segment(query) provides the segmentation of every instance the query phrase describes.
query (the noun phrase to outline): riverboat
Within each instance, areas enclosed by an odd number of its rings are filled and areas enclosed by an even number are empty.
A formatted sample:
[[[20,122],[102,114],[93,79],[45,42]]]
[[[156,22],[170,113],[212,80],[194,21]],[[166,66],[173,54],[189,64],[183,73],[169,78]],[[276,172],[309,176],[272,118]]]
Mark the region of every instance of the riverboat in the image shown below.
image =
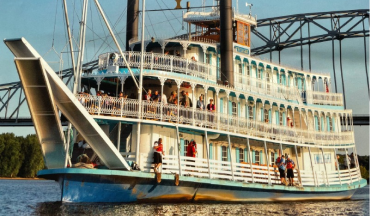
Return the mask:
[[[257,18],[249,14],[242,14],[232,10],[231,0],[220,1],[208,12],[194,12],[189,10],[183,14],[183,22],[188,24],[188,34],[168,38],[138,37],[137,20],[132,23],[127,31],[128,50],[124,51],[117,45],[118,51],[105,53],[99,55],[96,70],[82,70],[82,64],[76,66],[76,88],[72,92],[57,74],[24,38],[3,40],[15,56],[15,62],[45,159],[46,169],[37,172],[39,177],[59,181],[61,188],[61,200],[67,202],[239,202],[319,200],[334,200],[349,199],[357,189],[367,184],[361,177],[354,138],[352,111],[344,109],[342,94],[331,92],[331,79],[329,74],[304,71],[269,62],[251,55],[251,28],[257,27]],[[75,143],[84,140],[91,148],[92,153],[91,160],[101,165],[93,169],[71,168],[75,159],[70,149],[78,150]],[[282,155],[290,155],[296,165],[293,187],[282,184],[275,160]],[[163,163],[158,173],[153,170],[153,145],[161,137],[164,147]],[[70,138],[71,130],[64,131],[61,122],[61,113],[70,122],[75,133],[74,138]],[[197,143],[197,157],[185,156],[191,140]],[[143,95],[149,94],[149,90],[158,92],[158,100],[143,100]],[[131,4],[129,11],[138,11],[138,0],[130,0]],[[215,110],[206,109],[210,100],[214,100]],[[192,101],[181,104],[181,93]],[[345,165],[337,160],[339,154],[344,155]],[[197,106],[201,96],[204,104]],[[99,2],[95,1],[103,17]],[[169,100],[171,93],[174,100]]]

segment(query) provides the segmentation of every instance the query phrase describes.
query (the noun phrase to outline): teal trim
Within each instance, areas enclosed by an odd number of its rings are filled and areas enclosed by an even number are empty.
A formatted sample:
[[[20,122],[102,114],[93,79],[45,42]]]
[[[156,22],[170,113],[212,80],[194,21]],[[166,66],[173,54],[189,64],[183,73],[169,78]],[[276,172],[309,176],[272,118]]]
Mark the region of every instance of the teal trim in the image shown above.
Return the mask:
[[[316,116],[314,117],[315,123],[315,130],[318,131],[319,131],[318,122],[318,117]]]
[[[183,138],[180,138],[180,144],[181,148],[180,151],[182,156],[185,156],[185,151],[184,153],[185,144],[184,146],[185,142]]]
[[[278,157],[278,152],[275,152],[274,155],[274,161],[273,159],[274,163],[275,163],[275,162]]]
[[[286,113],[284,112],[282,113],[283,117],[283,125],[286,126]]]
[[[270,109],[268,113],[269,122],[271,125],[272,122],[271,109]]]
[[[326,118],[327,130],[329,133],[330,131],[330,117],[327,116]]]
[[[278,73],[277,74],[277,82],[279,85],[280,81],[280,77]]]
[[[261,150],[260,150],[260,164],[263,164],[263,157],[264,159],[263,155],[263,151]]]
[[[223,102],[223,98],[220,98],[220,106],[219,104],[220,108],[220,113],[223,113],[223,106],[224,106]]]
[[[209,145],[209,152],[210,150],[209,155],[209,159],[213,159],[213,145],[211,142]]]
[[[227,146],[227,161],[230,162],[231,154],[230,155],[230,150]]]
[[[300,77],[298,79],[298,89],[300,89],[301,91],[302,87],[302,81]]]
[[[212,65],[212,54],[210,53],[208,54],[209,64]],[[210,75],[214,74],[212,72],[212,68],[211,66]]]
[[[260,114],[261,112],[261,122],[264,122],[264,112],[263,108],[259,109],[261,110]]]
[[[239,148],[236,148],[235,151],[236,157],[236,161],[235,159],[236,163],[240,163],[239,152]]]
[[[322,115],[321,120],[321,131],[325,131],[324,118]]]
[[[244,162],[249,162],[248,159],[248,150],[246,149],[244,149]]]
[[[252,150],[252,163],[256,163],[255,160],[255,152],[256,151]]]

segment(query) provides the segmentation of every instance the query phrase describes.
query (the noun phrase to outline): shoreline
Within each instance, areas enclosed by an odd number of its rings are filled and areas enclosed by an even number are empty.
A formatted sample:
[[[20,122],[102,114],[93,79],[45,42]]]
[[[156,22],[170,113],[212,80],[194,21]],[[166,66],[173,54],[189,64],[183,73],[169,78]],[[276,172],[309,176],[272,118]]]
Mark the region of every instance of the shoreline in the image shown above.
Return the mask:
[[[40,178],[36,178],[38,177],[33,178],[29,178],[17,177],[0,177],[0,180],[46,180],[48,179]]]

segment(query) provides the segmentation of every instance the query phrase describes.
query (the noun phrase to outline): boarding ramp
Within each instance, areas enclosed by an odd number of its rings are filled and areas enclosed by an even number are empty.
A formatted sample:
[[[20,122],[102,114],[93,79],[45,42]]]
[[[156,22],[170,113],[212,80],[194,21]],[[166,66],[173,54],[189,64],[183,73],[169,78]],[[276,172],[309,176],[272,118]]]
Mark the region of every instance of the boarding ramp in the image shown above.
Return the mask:
[[[75,97],[73,94],[53,70],[37,52],[24,38],[16,39],[4,40],[5,43],[15,56],[15,61],[22,84],[27,86],[28,80],[37,80],[41,86],[48,86],[49,88],[44,87],[45,94],[31,94],[34,96],[28,96],[32,93],[25,93],[30,109],[36,130],[42,130],[46,127],[55,128],[50,130],[54,134],[46,135],[37,131],[40,142],[47,139],[59,135],[54,131],[59,131],[54,127],[60,127],[60,122],[55,104],[58,108],[74,126],[85,139],[107,167],[111,169],[125,169],[130,170],[130,168],[122,156],[108,137],[100,127],[86,110]],[[46,100],[49,107],[54,106],[54,116],[57,116],[53,125],[43,125],[44,118],[51,118],[48,116],[40,115],[36,115],[31,108],[32,105],[42,100]],[[56,145],[54,149],[49,150],[55,154],[64,154],[64,142]],[[24,88],[25,92],[30,90],[30,88]],[[49,115],[52,110],[47,110]],[[60,163],[65,163],[63,158]],[[35,120],[36,117],[43,120]],[[45,158],[48,156],[44,151]],[[53,142],[54,140],[49,141]]]

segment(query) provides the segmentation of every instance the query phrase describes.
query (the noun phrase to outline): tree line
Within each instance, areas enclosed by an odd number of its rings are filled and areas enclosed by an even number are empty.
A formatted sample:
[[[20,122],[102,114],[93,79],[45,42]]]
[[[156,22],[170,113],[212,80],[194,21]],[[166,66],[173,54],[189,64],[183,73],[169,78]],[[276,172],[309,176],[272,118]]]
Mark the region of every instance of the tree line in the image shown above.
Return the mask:
[[[31,178],[36,177],[38,171],[44,168],[44,161],[40,145],[38,139],[36,135],[27,135],[26,137],[20,136],[16,136],[12,133],[5,133],[0,135],[0,177],[18,177]]]

